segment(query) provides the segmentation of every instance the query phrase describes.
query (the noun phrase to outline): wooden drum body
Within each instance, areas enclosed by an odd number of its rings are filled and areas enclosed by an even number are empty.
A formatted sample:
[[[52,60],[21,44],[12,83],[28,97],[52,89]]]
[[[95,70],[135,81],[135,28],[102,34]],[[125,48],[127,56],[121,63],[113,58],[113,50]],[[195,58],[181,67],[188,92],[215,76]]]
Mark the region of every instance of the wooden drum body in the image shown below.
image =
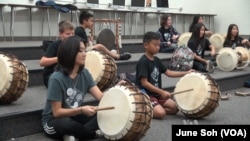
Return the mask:
[[[100,90],[104,90],[112,86],[116,83],[117,77],[117,67],[115,62],[113,58],[108,55],[102,53],[98,51],[92,50],[90,51],[88,51],[86,57],[85,62],[85,66],[89,71]]]
[[[220,90],[217,84],[208,74],[204,74],[195,72],[193,72],[186,75],[180,79],[177,83],[175,90],[174,89],[175,92],[182,91],[189,89],[193,89],[194,90],[190,91],[179,94],[174,95],[174,98],[180,111],[187,117],[192,118],[201,118],[210,115],[218,107],[220,98]]]
[[[9,104],[14,101],[15,101],[22,96],[23,93],[26,89],[28,85],[29,77],[28,69],[27,68],[25,64],[19,60],[18,60],[16,56],[10,54],[6,54],[0,53],[0,78],[0,104]]]
[[[104,95],[99,104],[99,107],[115,106],[116,107],[112,110],[98,111],[97,115],[98,123],[99,127],[103,132],[106,139],[111,140],[121,140],[130,141],[132,140],[137,141],[141,139],[145,135],[146,131],[150,128],[151,121],[153,114],[153,108],[150,101],[149,97],[141,92],[138,88],[133,85],[126,85],[117,85],[107,90]]]

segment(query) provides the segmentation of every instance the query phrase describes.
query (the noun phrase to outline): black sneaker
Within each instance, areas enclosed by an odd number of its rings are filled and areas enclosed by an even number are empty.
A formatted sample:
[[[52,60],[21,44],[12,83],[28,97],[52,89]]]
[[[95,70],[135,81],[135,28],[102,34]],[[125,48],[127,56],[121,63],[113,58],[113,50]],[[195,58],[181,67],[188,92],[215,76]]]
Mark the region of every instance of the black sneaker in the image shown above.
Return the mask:
[[[120,58],[117,60],[127,60],[131,58],[131,54],[129,53],[122,53],[124,54],[120,54]]]

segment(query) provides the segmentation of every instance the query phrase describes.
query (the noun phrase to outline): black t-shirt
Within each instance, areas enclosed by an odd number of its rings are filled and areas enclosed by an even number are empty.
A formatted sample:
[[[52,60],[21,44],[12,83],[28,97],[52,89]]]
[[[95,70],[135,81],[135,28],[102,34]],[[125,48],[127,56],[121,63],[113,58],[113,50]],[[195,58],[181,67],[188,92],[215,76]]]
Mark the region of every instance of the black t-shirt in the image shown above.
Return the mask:
[[[76,27],[75,30],[75,35],[79,36],[84,42],[86,45],[88,41],[88,39],[85,29],[83,27],[79,26],[80,27]]]
[[[177,41],[172,39],[173,36],[176,35],[180,35],[177,31],[173,26],[171,26],[167,29],[166,29],[162,27],[159,28],[157,32],[160,33],[161,37],[162,37],[162,41],[166,42],[170,41],[172,43],[176,43]]]
[[[159,95],[155,93],[148,90],[147,89],[147,88],[142,87],[140,79],[143,77],[147,78],[147,79],[150,83],[156,87],[161,88],[162,88],[162,85],[161,74],[166,72],[167,68],[163,65],[159,58],[155,56],[153,61],[149,60],[146,56],[147,55],[143,55],[139,60],[136,67],[136,84],[141,88],[145,90],[148,95],[153,96],[159,96]]]
[[[191,38],[188,42],[188,47],[195,53],[197,53],[195,54],[202,57],[203,59],[204,57],[205,50],[209,50],[209,47],[211,44],[207,38],[202,39],[198,44],[197,44],[195,40]]]
[[[241,44],[241,43],[243,39],[242,37],[239,37],[234,40],[230,40],[226,39],[225,40],[223,44],[223,47],[230,47],[234,48],[238,46],[244,47],[243,46],[245,45]]]
[[[46,57],[50,58],[55,57],[57,56],[57,52],[60,44],[61,42],[61,40],[58,40],[50,44],[44,55]],[[50,66],[44,67],[44,72],[43,70],[44,75],[49,75],[54,72],[54,68],[56,65],[56,63]]]

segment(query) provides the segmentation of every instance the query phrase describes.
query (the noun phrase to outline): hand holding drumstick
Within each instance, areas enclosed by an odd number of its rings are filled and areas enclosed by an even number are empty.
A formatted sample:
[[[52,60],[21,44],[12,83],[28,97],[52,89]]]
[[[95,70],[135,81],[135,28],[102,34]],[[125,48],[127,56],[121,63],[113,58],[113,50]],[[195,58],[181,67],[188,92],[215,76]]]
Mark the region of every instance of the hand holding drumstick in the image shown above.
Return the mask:
[[[96,111],[107,110],[114,109],[116,107],[112,106],[107,106],[109,107],[98,107],[97,106]]]
[[[193,91],[193,88],[189,89],[188,89],[181,91],[170,93],[171,96],[178,94],[185,93],[183,92]]]
[[[188,89],[181,91],[170,93],[166,92],[168,91],[163,91],[167,93],[165,94],[164,92],[161,96],[161,99],[167,99],[172,96],[177,94],[181,94],[185,92],[192,91],[193,91],[193,88],[189,89]]]
[[[81,113],[86,115],[89,116],[93,116],[97,111],[106,110],[114,109],[116,107],[112,106],[103,107],[91,106],[82,106],[80,107],[81,109]]]

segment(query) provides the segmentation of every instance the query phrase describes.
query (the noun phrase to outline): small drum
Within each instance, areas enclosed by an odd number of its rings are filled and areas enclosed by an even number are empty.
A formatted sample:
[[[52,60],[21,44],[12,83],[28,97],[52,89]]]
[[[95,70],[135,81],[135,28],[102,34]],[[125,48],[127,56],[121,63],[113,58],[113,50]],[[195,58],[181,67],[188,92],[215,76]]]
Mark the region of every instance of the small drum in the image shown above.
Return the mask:
[[[249,62],[250,58],[250,55],[247,48],[241,47],[237,47],[233,50],[237,53],[238,57],[238,63],[236,67],[236,69],[242,69],[246,68],[249,64],[250,60]]]
[[[242,69],[248,66],[249,64],[249,60],[250,56],[248,50],[246,48],[242,47],[237,47],[234,49],[233,49],[229,47],[224,47],[226,48],[223,48],[219,51],[217,56],[216,57],[216,61],[219,68],[224,71],[231,71],[235,69]]]
[[[117,67],[115,62],[113,58],[106,54],[104,54],[98,51],[93,50],[86,52],[85,66],[89,71],[100,90],[104,90],[112,86],[116,83],[117,79]]]
[[[111,140],[120,140],[129,141],[134,140],[136,141],[141,139],[145,134],[150,127],[152,116],[153,118],[153,108],[149,99],[148,95],[144,94],[135,86],[131,84],[124,84],[120,85],[117,85],[104,92],[104,95],[99,104],[99,107],[103,107],[114,106],[114,110],[108,110],[98,111],[97,116],[98,124],[100,128],[103,132],[106,139]]]
[[[187,117],[190,118],[201,118],[210,115],[218,107],[220,98],[220,90],[217,84],[211,77],[209,74],[204,74],[196,72],[192,72],[184,76],[178,81],[174,91],[177,92],[179,91],[183,91],[189,89],[193,89],[192,91],[176,94],[175,93],[174,98],[180,111]]]
[[[215,52],[218,53],[220,50],[221,49],[223,48],[223,44],[225,40],[224,36],[221,34],[215,33],[217,34],[212,34],[214,35],[210,36],[209,40],[211,43],[215,48]]]
[[[178,46],[186,45],[185,46],[187,47],[188,42],[192,34],[191,32],[187,32],[182,34],[181,34],[179,38],[178,39],[178,43],[177,41]]]
[[[0,53],[0,78],[0,104],[10,104],[10,103],[15,101],[22,96],[23,93],[26,89],[27,88],[29,79],[28,70],[25,64],[19,60],[18,60],[16,56],[10,54],[6,54]]]

